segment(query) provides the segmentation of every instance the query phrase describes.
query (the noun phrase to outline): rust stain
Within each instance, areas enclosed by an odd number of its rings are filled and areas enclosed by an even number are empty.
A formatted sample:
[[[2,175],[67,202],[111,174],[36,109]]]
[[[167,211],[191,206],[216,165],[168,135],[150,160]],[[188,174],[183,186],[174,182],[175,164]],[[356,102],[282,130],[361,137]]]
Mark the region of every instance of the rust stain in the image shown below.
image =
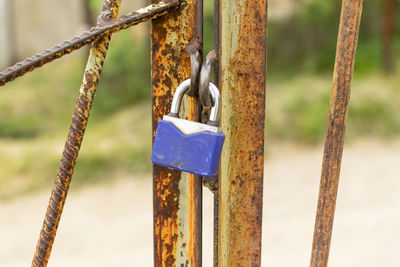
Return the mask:
[[[95,94],[107,51],[111,35],[105,35],[92,44],[89,57],[80,91],[73,115],[72,120],[55,181],[48,206],[32,264],[32,266],[38,267],[47,266],[56,234],[71,181],[75,165],[88,121]],[[112,16],[116,18],[121,0],[105,0],[103,11],[108,11],[108,8],[112,8]]]
[[[312,253],[310,266],[315,267],[326,267],[328,263],[329,251],[333,225],[337,194],[341,164],[345,132],[345,127],[347,118],[353,72],[359,32],[363,0],[343,0],[338,39],[333,83],[329,114],[329,118],[322,167],[319,198],[314,233]]]
[[[221,162],[221,175],[219,180],[218,193],[219,197],[218,266],[260,266],[261,262],[262,203],[263,191],[264,145],[265,96],[266,54],[266,21],[267,1],[236,0],[238,1],[221,1],[219,8],[220,37],[219,56],[220,87],[222,92],[222,116],[221,125],[226,136]]]
[[[115,19],[114,15],[116,10],[116,6],[112,4],[109,6],[103,8],[102,14],[98,19],[98,25],[83,33],[75,36],[69,40],[57,45],[22,61],[0,72],[0,87],[11,81],[27,73],[52,61],[79,49],[84,46],[92,43],[102,35],[108,35],[130,27],[154,18],[167,14],[169,9],[176,6],[180,2],[177,0],[170,0],[168,1],[162,1],[139,10],[120,17],[121,18]]]
[[[202,267],[202,197],[203,195],[202,191],[203,185],[201,177],[189,173],[189,205],[190,209],[189,216],[189,237],[188,258],[189,266],[198,267]],[[193,16],[193,30],[192,37],[199,42],[198,46],[202,55],[203,46],[202,48],[203,38],[203,0],[192,0]],[[199,108],[199,104],[196,98],[189,97],[189,103],[188,118],[189,120],[200,121],[201,116],[201,112]]]
[[[201,255],[198,251],[199,247],[195,242],[201,241],[201,232],[196,225],[199,221],[198,216],[194,216],[199,213],[198,205],[200,200],[197,193],[199,186],[197,180],[193,177],[183,179],[180,172],[154,165],[153,170],[154,240],[154,260],[155,266],[174,266],[181,262],[186,266],[201,266]],[[193,13],[196,1],[188,0],[181,0],[178,8],[169,11],[169,17],[162,17],[152,21],[151,30],[152,54],[152,84],[153,118],[153,138],[154,138],[158,122],[164,115],[169,113],[174,91],[181,82],[190,77],[190,66],[189,57],[183,50],[192,38],[195,30],[195,25]],[[189,119],[194,119],[196,107],[191,103]],[[178,212],[184,207],[188,209],[188,214]],[[179,248],[177,243],[182,244]]]
[[[201,177],[189,173],[189,206],[190,210],[189,215],[189,239],[188,258],[190,266],[194,266],[201,267],[202,265],[202,187],[203,185]],[[197,99],[193,98],[189,98],[189,120],[199,121],[200,115],[198,107],[198,103]]]
[[[192,264],[189,266],[201,266],[201,261],[197,262],[201,259],[201,255],[197,254],[201,252],[201,227],[202,223],[201,209],[202,205],[201,201],[202,191],[199,192],[202,188],[201,178],[197,176],[190,174],[189,177],[189,203],[192,205],[189,205],[189,232],[191,235],[189,239],[188,258]]]

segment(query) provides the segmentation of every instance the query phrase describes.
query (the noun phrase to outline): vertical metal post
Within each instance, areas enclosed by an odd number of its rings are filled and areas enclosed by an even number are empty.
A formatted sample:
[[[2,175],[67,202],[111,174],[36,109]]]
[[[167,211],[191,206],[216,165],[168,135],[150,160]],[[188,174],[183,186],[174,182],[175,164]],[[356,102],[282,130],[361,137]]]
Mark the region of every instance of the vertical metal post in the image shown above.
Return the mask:
[[[202,186],[201,179],[193,175],[182,174],[177,171],[154,165],[153,170],[154,223],[154,260],[155,266],[201,266],[201,256]],[[202,28],[199,23],[201,14],[196,13],[203,8],[199,0],[181,0],[179,8],[170,12],[169,16],[152,21],[151,30],[152,52],[152,85],[153,107],[153,138],[154,138],[158,121],[169,112],[173,94],[176,88],[181,82],[190,77],[190,66],[189,57],[183,50],[196,33],[202,34]],[[195,99],[190,98],[187,119],[197,119],[198,113],[197,104]]]
[[[221,162],[221,173],[218,186],[219,202],[218,266],[261,266],[262,201],[263,191],[264,147],[265,94],[266,70],[266,38],[267,0],[220,0],[219,11],[219,58],[220,88],[222,92],[222,103],[221,124],[226,136]]]
[[[190,191],[188,204],[190,208],[189,219],[188,224],[191,228],[188,233],[191,237],[189,243],[189,254],[191,257],[189,261],[189,265],[184,266],[194,266],[201,267],[202,265],[202,209],[203,188],[202,177],[193,174],[189,174],[189,187]],[[193,35],[197,35],[201,43],[201,50],[202,52],[203,38],[203,0],[193,0],[194,16],[194,24],[193,22],[194,30]],[[189,98],[189,112],[188,120],[200,121],[201,115],[201,109],[198,100],[195,98]]]
[[[343,148],[351,85],[355,60],[363,2],[362,0],[343,0],[342,5],[335,65],[333,83],[329,114],[329,118],[324,152],[318,205],[314,233],[312,253],[310,267],[326,267],[328,263],[328,258],[332,232],[340,171]]]
[[[213,191],[214,195],[214,200],[213,207],[214,205],[213,220],[213,266],[218,267],[218,244],[219,222],[219,204],[218,183],[219,177],[217,177],[215,182],[216,186],[212,189],[217,189]],[[219,10],[220,0],[214,0],[214,48],[217,53],[219,59],[219,48],[220,40],[219,42],[220,34],[219,19],[220,15]],[[220,81],[219,64],[219,60],[217,60],[214,65],[215,83],[221,89]]]

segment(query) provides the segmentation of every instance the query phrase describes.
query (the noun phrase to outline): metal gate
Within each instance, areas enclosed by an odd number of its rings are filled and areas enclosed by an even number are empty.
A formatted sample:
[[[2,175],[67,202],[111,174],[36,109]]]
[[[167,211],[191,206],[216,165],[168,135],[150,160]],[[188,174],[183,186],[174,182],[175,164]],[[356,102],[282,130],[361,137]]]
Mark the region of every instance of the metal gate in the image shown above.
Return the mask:
[[[202,266],[202,191],[205,185],[214,193],[214,266],[261,266],[262,205],[263,193],[266,63],[267,0],[215,0],[215,48],[218,56],[215,79],[222,96],[221,126],[227,135],[221,161],[219,178],[203,181],[200,177],[157,166],[153,166],[154,216],[154,266]],[[159,120],[169,110],[174,90],[182,81],[190,77],[190,60],[184,49],[193,38],[202,39],[203,0],[152,0],[152,4],[143,9],[118,17],[121,0],[105,0],[103,10],[95,27],[63,43],[16,64],[0,73],[0,86],[22,75],[84,46],[91,44],[90,53],[68,135],[33,261],[32,266],[43,266],[47,265],[89,116],[111,36],[121,30],[151,19],[151,39],[153,122],[153,138]],[[347,113],[362,9],[362,0],[343,0],[339,30],[331,101],[323,162],[311,261],[310,266],[327,266],[339,178]],[[200,117],[198,99],[190,97],[187,101],[189,108],[185,118],[197,121]]]

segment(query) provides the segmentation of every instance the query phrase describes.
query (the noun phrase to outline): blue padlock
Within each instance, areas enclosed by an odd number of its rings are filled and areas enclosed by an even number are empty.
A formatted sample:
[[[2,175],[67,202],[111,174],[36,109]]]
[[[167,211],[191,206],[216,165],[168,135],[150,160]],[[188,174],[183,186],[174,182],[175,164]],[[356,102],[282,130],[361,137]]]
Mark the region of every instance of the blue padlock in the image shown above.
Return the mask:
[[[218,127],[218,120],[220,104],[220,94],[218,88],[212,83],[209,84],[209,90],[213,105],[210,114],[209,123],[203,124],[198,122],[181,119],[179,117],[179,110],[181,102],[183,96],[190,86],[190,78],[178,86],[174,95],[171,107],[171,111],[168,115],[164,115],[162,120],[159,121],[152,151],[151,161],[156,164],[205,177],[215,177],[218,173],[219,164],[225,136],[222,132],[222,129]]]

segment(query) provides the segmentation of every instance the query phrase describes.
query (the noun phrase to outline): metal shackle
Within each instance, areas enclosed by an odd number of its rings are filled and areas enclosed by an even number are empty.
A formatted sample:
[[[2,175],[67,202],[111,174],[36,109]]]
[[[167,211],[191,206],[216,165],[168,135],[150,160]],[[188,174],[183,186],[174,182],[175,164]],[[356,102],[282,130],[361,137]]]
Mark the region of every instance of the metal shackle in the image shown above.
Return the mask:
[[[179,117],[179,111],[182,99],[184,95],[189,88],[190,87],[191,79],[187,79],[178,86],[174,94],[174,95],[171,106],[171,110],[169,115],[175,117]],[[209,123],[213,124],[217,124],[219,118],[220,102],[220,94],[218,89],[214,84],[210,82],[209,85],[209,90],[212,101],[212,107],[210,112]]]

